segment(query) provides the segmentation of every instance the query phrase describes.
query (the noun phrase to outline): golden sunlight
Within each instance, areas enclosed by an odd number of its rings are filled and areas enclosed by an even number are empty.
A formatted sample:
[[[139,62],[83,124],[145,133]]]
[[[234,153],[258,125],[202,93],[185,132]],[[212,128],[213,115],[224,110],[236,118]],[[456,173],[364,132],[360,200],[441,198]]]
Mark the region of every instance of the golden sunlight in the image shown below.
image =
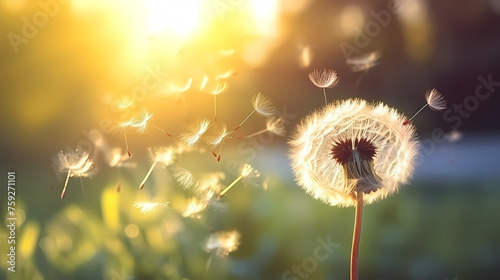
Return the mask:
[[[149,0],[147,1],[149,16],[149,24],[148,28],[150,33],[156,33],[164,31],[172,31],[180,35],[187,35],[194,31],[198,23],[201,0]]]

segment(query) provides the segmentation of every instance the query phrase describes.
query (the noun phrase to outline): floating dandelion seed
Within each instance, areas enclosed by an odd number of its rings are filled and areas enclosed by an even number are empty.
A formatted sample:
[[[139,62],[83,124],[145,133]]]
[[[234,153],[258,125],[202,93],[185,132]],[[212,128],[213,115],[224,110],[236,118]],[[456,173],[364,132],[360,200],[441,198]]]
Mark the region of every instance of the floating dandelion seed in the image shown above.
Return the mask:
[[[446,102],[443,97],[436,89],[432,89],[432,90],[426,92],[425,97],[427,103],[421,108],[409,119],[404,121],[404,125],[408,124],[411,121],[426,107],[429,106],[432,110],[439,111],[446,109]]]
[[[238,182],[242,179],[252,174],[252,173],[258,177],[261,175],[256,171],[254,169],[251,165],[247,164],[244,164],[240,173],[240,176],[234,180],[231,184],[227,186],[224,190],[219,193],[218,198],[221,198],[226,193]]]
[[[229,56],[235,53],[235,49],[229,49],[225,50],[220,50],[220,52],[219,53],[224,56]]]
[[[158,212],[160,208],[167,207],[169,204],[169,202],[162,203],[142,202],[134,202],[134,207],[139,209],[141,213],[146,214],[146,215],[153,214]]]
[[[187,82],[183,86],[179,86],[172,83],[171,82],[170,88],[172,93],[177,94],[178,94],[188,91],[192,84],[192,78],[189,78]]]
[[[89,177],[93,174],[94,170],[92,169],[93,161],[89,158],[89,154],[86,152],[81,152],[77,150],[66,153],[62,151],[58,153],[55,160],[61,173],[67,173],[66,180],[63,189],[61,193],[61,199],[64,199],[66,192],[67,185],[70,177],[80,177],[80,179],[83,177]],[[82,194],[83,192],[83,184],[81,180]]]
[[[355,226],[351,259],[351,279],[357,279],[357,261],[363,204],[370,204],[398,190],[400,184],[406,183],[411,177],[414,163],[417,154],[418,144],[415,138],[415,128],[411,125],[403,125],[405,117],[395,110],[381,103],[372,105],[363,100],[355,99],[350,99],[332,104],[304,119],[298,126],[295,134],[290,141],[291,149],[290,156],[296,181],[310,195],[331,205],[350,206],[356,206]]]
[[[209,138],[208,143],[211,147],[212,153],[213,154],[215,158],[216,156],[218,161],[220,161],[223,144],[224,144],[225,140],[232,132],[229,132],[226,126],[227,125],[222,125],[222,126],[219,132],[214,136],[210,139]],[[219,151],[218,156],[214,151],[215,147],[216,148],[219,147]]]
[[[300,49],[300,54],[299,63],[301,67],[306,68],[310,66],[312,60],[313,54],[310,47],[308,46],[301,46]]]
[[[336,72],[332,70],[328,70],[324,69],[323,71],[317,70],[319,69],[314,69],[310,74],[309,72],[309,77],[312,83],[316,86],[323,89],[324,96],[325,100],[325,105],[327,105],[328,104],[326,96],[325,88],[331,88],[335,86],[336,86],[339,81],[339,80],[338,76]]]
[[[207,84],[209,79],[208,76],[205,75],[203,78],[202,82],[200,86],[200,91],[201,91],[205,88]]]
[[[118,109],[126,109],[132,107],[133,103],[134,105],[134,100],[132,98],[128,97],[123,97],[117,105],[116,105]]]
[[[210,121],[206,119],[201,120],[203,121],[198,121],[197,125],[191,128],[191,131],[180,135],[180,139],[186,144],[190,146],[195,146],[203,134],[207,131],[210,126]]]
[[[123,132],[126,146],[127,153],[130,158],[131,154],[129,147],[126,132],[126,128],[128,127],[132,127],[134,124],[134,118],[133,118],[129,120],[121,123],[117,125],[115,131],[120,130]]]
[[[145,112],[144,117],[141,121],[137,121],[132,124],[131,126],[135,128],[137,128],[137,132],[142,133],[144,133],[147,129],[148,122],[154,115],[154,113],[150,114],[147,113],[149,112]]]
[[[214,96],[214,115],[215,123],[217,120],[217,98],[216,100],[217,95],[225,91],[228,87],[227,83],[223,82],[225,83],[218,83],[216,87],[213,91],[209,92]]]
[[[217,75],[217,80],[226,79],[230,77],[234,74],[234,71],[232,70],[228,70],[225,72]]]
[[[168,166],[173,163],[175,157],[174,152],[172,148],[168,148],[162,147],[160,148],[150,149],[150,152],[154,160],[152,164],[145,177],[141,183],[139,187],[141,189],[144,187],[145,183],[150,175],[155,166],[158,164],[162,165],[164,168]]]
[[[241,138],[247,139],[268,132],[270,132],[276,135],[283,136],[285,136],[286,132],[286,131],[283,118],[280,118],[273,116],[269,118],[268,118],[266,122],[266,129],[264,129],[246,136]]]
[[[379,64],[379,60],[381,55],[379,51],[375,51],[367,54],[352,58],[346,60],[346,63],[350,68],[352,72],[359,72],[367,70]]]
[[[256,112],[261,115],[265,117],[269,117],[273,115],[275,113],[275,109],[272,104],[272,102],[270,98],[260,93],[259,93],[253,97],[252,101],[252,105],[254,109],[239,125],[234,128],[234,131],[238,129],[249,119],[252,114]]]
[[[220,257],[226,256],[238,248],[239,242],[241,236],[239,232],[235,231],[231,231],[229,232],[220,232],[212,233],[209,238],[206,245],[206,249],[210,252],[215,251]]]
[[[184,189],[188,189],[194,184],[195,180],[193,174],[188,170],[184,168],[176,166],[172,167],[171,166],[172,175],[176,180]]]

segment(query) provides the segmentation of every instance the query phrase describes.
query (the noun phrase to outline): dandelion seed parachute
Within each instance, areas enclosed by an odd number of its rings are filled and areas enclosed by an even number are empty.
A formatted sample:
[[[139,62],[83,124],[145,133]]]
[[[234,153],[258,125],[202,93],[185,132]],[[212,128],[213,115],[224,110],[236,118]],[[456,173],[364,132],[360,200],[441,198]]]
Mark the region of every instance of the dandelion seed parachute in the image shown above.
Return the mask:
[[[384,104],[370,104],[363,100],[357,99],[350,99],[331,104],[305,118],[297,127],[295,133],[289,143],[291,147],[290,155],[291,163],[295,178],[299,185],[315,198],[331,205],[346,206],[356,206],[356,200],[355,191],[364,191],[363,203],[370,204],[398,190],[400,185],[407,182],[411,177],[418,147],[414,125],[403,125],[406,117]],[[338,161],[350,159],[340,156],[342,151],[347,152],[358,159],[349,165],[344,165]],[[365,178],[359,174],[371,174]],[[345,147],[338,146],[341,142]],[[362,184],[364,189],[359,189]]]

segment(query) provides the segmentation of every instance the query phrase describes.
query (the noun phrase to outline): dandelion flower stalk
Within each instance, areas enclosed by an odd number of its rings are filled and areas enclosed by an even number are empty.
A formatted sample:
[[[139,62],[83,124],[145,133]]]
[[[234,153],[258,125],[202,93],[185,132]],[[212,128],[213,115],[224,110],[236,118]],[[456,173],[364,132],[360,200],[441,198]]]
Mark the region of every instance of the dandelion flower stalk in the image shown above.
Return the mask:
[[[358,280],[358,261],[359,249],[361,230],[362,219],[363,209],[363,192],[358,192],[357,197],[355,217],[355,222],[353,234],[353,240],[352,244],[351,255],[350,270],[351,280]]]

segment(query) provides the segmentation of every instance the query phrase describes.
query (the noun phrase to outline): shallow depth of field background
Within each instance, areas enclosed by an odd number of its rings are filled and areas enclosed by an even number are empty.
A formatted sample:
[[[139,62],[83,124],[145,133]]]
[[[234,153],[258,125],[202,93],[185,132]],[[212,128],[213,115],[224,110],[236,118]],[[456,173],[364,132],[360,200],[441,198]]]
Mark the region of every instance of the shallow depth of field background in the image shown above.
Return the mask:
[[[282,278],[285,272],[310,261],[321,239],[337,243],[335,250],[306,273],[309,279],[348,279],[350,249],[355,209],[326,206],[308,195],[294,183],[287,156],[287,140],[298,120],[324,105],[323,93],[310,82],[307,74],[315,68],[335,69],[341,78],[337,87],[325,90],[329,101],[354,97],[383,102],[410,116],[425,104],[424,91],[437,87],[447,101],[450,111],[436,112],[426,109],[413,121],[423,145],[414,180],[397,194],[365,208],[360,249],[360,279],[494,279],[500,276],[500,163],[498,111],[500,85],[500,1],[397,1],[398,9],[394,14],[387,9],[395,2],[379,1],[274,0],[112,1],[54,1],[0,0],[0,128],[1,174],[0,215],[7,218],[7,170],[17,171],[16,211],[19,219],[16,235],[17,261],[15,274],[6,270],[7,227],[0,227],[0,279],[201,279],[307,279],[294,273]],[[267,180],[267,187],[253,187],[240,182],[224,196],[225,209],[208,208],[198,217],[183,217],[180,213],[195,190],[183,190],[172,177],[168,169],[155,168],[144,189],[137,188],[152,163],[147,147],[169,146],[199,118],[214,119],[213,96],[209,93],[218,81],[228,82],[229,89],[217,96],[217,120],[232,129],[252,111],[251,97],[260,91],[271,98],[278,112],[286,119],[287,137],[264,135],[251,140],[227,139],[219,163],[207,149],[182,156],[182,166],[196,173],[225,172],[225,186],[236,179],[235,164],[251,163]],[[87,150],[93,155],[99,173],[83,180],[84,195],[78,178],[70,178],[66,199],[59,199],[65,176],[55,172],[51,162],[58,152],[70,148]],[[145,110],[155,114],[151,122],[172,134],[171,139],[152,126],[143,134],[127,129],[133,168],[111,168],[106,164],[104,147],[125,149],[123,133],[112,133],[112,125],[142,114]],[[227,256],[214,257],[207,272],[206,265],[210,255],[204,248],[211,231],[237,231],[242,235],[238,249]],[[379,63],[366,71],[352,72],[345,60],[374,52],[380,53]],[[265,128],[265,118],[255,115],[232,136],[249,134]],[[156,213],[144,214],[133,206],[134,201],[171,202]],[[460,141],[447,141],[441,134],[460,131]],[[117,105],[126,100],[134,101],[126,110],[118,110]],[[382,12],[391,16],[384,23],[375,20]],[[24,38],[26,22],[37,22]],[[47,14],[42,6],[51,3],[51,14]],[[494,80],[490,86],[482,86],[481,80]],[[200,90],[205,76],[208,80],[204,90]]]

